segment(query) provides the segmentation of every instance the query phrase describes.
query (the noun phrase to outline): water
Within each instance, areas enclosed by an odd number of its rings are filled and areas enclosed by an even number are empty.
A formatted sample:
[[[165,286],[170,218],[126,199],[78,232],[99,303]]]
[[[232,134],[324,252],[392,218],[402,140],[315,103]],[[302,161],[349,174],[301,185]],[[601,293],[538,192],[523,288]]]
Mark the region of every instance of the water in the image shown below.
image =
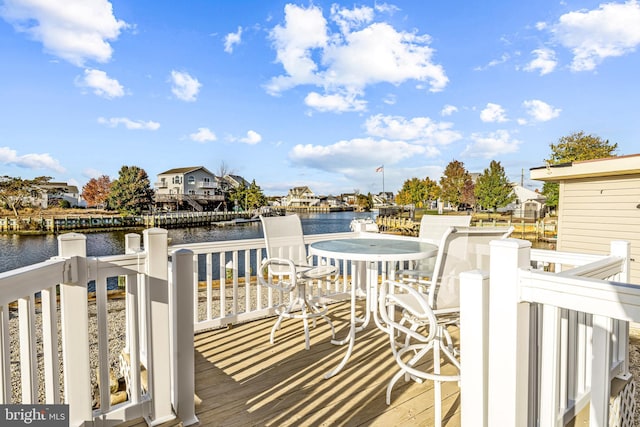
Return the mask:
[[[58,254],[57,247],[58,243],[56,235],[33,236],[18,235],[0,235],[0,272],[6,271],[41,262]],[[240,225],[219,227],[215,226],[167,230],[171,244],[180,244],[228,240],[263,238],[262,228],[259,222],[254,222]],[[352,219],[372,217],[372,213],[338,212],[332,213],[318,213],[300,214],[304,234],[315,234],[345,232],[350,231],[349,226]],[[124,237],[129,232],[119,231],[111,232],[87,233],[87,256],[95,256],[124,254]]]

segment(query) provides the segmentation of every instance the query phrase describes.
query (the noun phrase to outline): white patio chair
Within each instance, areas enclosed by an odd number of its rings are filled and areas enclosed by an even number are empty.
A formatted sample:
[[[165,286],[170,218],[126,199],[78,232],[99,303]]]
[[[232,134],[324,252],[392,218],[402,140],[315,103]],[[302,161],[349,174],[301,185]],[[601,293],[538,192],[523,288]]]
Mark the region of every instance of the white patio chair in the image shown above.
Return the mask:
[[[425,294],[419,292],[409,284],[387,280],[382,284],[379,301],[379,309],[382,320],[387,325],[393,356],[400,369],[389,382],[386,391],[386,403],[390,405],[392,388],[401,377],[422,383],[426,379],[434,382],[434,425],[440,427],[442,418],[441,403],[442,399],[441,382],[460,381],[460,364],[451,348],[450,338],[444,325],[439,322],[427,299]],[[401,319],[395,319],[397,310]]]
[[[513,232],[513,227],[497,227],[457,229],[450,226],[443,234],[435,261],[433,273],[429,279],[422,282],[427,288],[426,293],[418,291],[413,283],[390,281],[385,282],[380,293],[379,306],[380,316],[389,335],[395,359],[401,369],[391,380],[387,389],[387,404],[389,404],[392,386],[403,376],[419,381],[429,379],[434,381],[436,423],[440,423],[441,381],[459,381],[459,372],[458,351],[447,327],[459,323],[459,273],[476,269],[485,270],[489,269],[489,241],[508,237]],[[442,375],[440,368],[440,360],[452,364],[457,373]],[[424,366],[418,370],[418,363],[428,355],[432,356],[433,366],[429,372]],[[394,307],[400,308],[400,320],[395,320],[396,313]]]
[[[278,318],[270,333],[270,343],[274,343],[276,333],[284,318],[303,319],[305,338],[305,348],[309,350],[309,319],[313,320],[313,327],[318,316],[327,321],[335,338],[334,326],[326,315],[327,309],[326,305],[310,300],[306,287],[307,283],[317,280],[337,280],[337,267],[330,265],[314,266],[310,263],[311,259],[307,255],[300,218],[295,214],[275,217],[268,217],[260,216],[266,245],[267,257],[261,264],[261,272],[257,275],[259,283],[264,286],[276,289],[286,293],[291,293],[289,305],[282,304],[276,308]]]
[[[471,215],[422,215],[419,233],[419,239],[438,245],[452,226],[458,229],[469,227],[471,222]],[[435,257],[431,257],[423,260],[417,261],[412,269],[402,269],[395,272],[398,279],[408,283],[414,283],[420,285],[425,285],[424,279],[428,280],[432,276],[435,263]]]

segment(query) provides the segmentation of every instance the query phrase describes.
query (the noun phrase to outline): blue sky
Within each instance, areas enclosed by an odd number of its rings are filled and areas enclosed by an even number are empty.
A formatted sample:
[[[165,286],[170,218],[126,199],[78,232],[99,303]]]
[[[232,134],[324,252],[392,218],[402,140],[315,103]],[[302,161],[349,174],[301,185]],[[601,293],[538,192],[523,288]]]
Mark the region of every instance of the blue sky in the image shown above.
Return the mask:
[[[257,182],[267,195],[283,195],[293,186],[307,185],[318,195],[360,192],[398,191],[407,179],[429,177],[437,181],[450,160],[462,161],[470,172],[482,172],[493,159],[501,162],[511,180],[519,182],[524,171],[525,186],[533,189],[542,185],[529,180],[529,168],[543,165],[553,142],[579,130],[619,144],[618,155],[638,153],[640,83],[640,4],[636,1],[602,3],[590,1],[442,1],[348,2],[93,0],[0,0],[0,174],[28,178],[44,175],[82,187],[91,178],[106,174],[115,180],[122,165],[145,168],[153,184],[160,172],[176,167],[203,166],[216,174],[224,163],[229,171]],[[375,170],[384,164],[384,174]]]

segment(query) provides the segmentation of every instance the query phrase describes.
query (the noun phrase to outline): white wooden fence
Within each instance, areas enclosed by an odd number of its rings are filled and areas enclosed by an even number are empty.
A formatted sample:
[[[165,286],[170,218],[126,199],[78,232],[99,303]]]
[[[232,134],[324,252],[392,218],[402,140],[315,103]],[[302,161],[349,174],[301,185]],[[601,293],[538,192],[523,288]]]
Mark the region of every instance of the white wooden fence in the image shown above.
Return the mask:
[[[628,285],[629,247],[628,242],[612,242],[610,256],[601,256],[532,250],[530,242],[514,239],[491,242],[490,272],[470,272],[461,274],[461,350],[462,374],[461,378],[462,426],[469,426],[564,426],[589,403],[590,426],[609,426],[609,402],[611,382],[614,377],[628,380],[628,322],[640,320],[640,287]],[[556,272],[544,271],[541,265]]]

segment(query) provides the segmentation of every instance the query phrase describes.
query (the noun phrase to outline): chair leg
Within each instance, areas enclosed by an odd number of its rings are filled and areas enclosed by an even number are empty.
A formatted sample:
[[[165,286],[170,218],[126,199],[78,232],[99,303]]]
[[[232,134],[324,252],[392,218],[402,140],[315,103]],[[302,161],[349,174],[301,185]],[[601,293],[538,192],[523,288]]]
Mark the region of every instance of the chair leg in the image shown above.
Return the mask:
[[[308,301],[306,295],[306,287],[302,285],[298,287],[298,294],[285,309],[284,305],[276,311],[279,315],[277,320],[271,330],[270,337],[270,343],[275,344],[275,332],[280,329],[281,324],[284,318],[301,318],[303,321],[303,325],[305,337],[305,349],[310,350],[310,342],[309,319],[312,319],[314,329],[316,325],[316,318],[321,317],[327,322],[331,329],[332,339],[335,339],[335,329],[333,324],[329,317],[324,314],[326,307],[315,304]],[[301,314],[293,314],[293,311],[297,304],[300,306]]]

